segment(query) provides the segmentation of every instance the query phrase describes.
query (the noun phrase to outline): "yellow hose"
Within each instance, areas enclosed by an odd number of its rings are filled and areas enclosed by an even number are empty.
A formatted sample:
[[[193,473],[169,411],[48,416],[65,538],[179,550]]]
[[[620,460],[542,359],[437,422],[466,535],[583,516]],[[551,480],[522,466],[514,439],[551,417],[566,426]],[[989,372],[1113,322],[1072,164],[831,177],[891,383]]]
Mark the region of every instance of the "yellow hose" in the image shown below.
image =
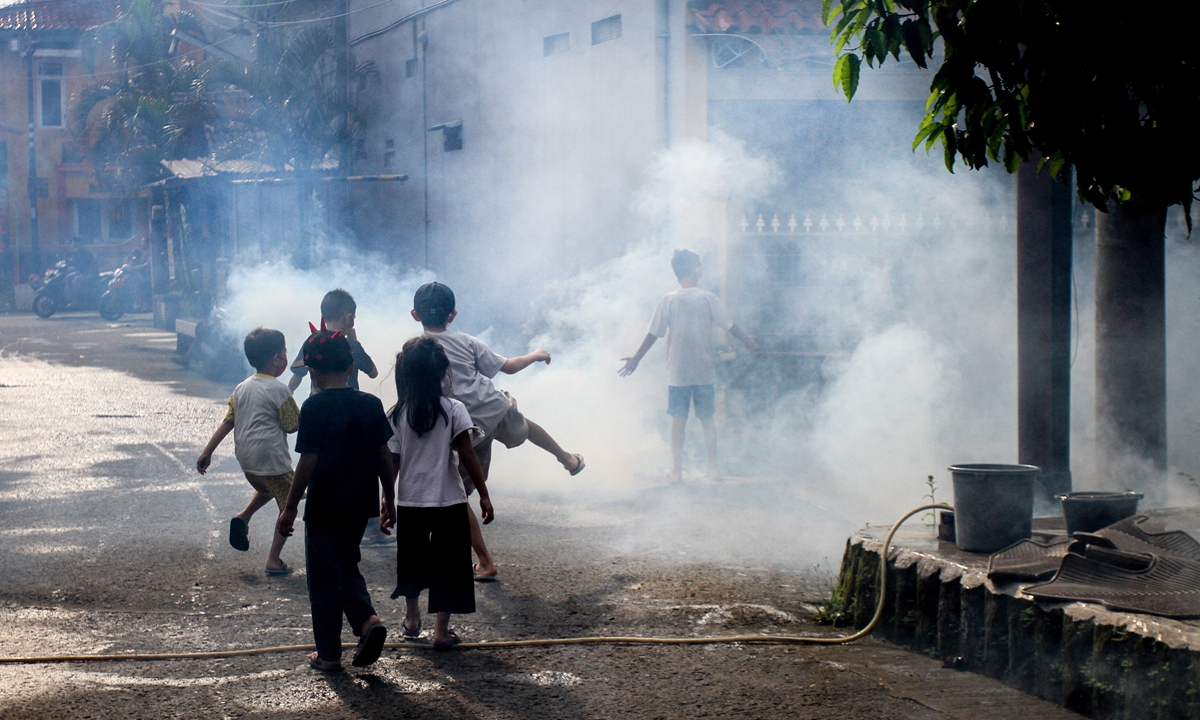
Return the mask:
[[[826,637],[776,635],[753,635],[675,638],[605,636],[474,642],[459,643],[455,648],[501,648],[601,644],[635,644],[680,645],[735,643],[833,645],[856,641],[869,634],[882,618],[887,586],[887,556],[894,535],[903,523],[917,513],[935,509],[952,510],[951,506],[944,504],[925,504],[907,512],[892,526],[885,538],[881,552],[878,593],[875,613],[869,623],[859,631],[847,636]],[[223,651],[176,653],[152,653],[97,655],[58,655],[23,657],[0,657],[0,664],[22,664],[111,661],[150,661],[192,659],[215,659],[292,652],[315,651],[315,645],[287,645]],[[433,649],[432,645],[415,643],[386,643],[384,647],[392,649]],[[342,648],[356,648],[356,643],[345,643]]]

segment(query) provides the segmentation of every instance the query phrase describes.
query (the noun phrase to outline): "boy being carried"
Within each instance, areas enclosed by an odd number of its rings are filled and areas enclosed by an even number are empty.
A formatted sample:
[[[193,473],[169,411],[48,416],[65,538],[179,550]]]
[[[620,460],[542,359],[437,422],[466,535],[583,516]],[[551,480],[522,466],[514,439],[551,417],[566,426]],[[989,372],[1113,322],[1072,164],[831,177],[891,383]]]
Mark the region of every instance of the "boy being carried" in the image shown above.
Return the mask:
[[[230,521],[229,543],[237,550],[245,551],[249,549],[248,524],[253,514],[273,498],[282,512],[293,478],[290,452],[285,435],[297,431],[299,411],[289,390],[277,379],[288,366],[285,336],[277,330],[258,328],[247,335],[244,341],[244,354],[258,372],[238,385],[229,399],[228,411],[197,460],[196,467],[202,476],[209,468],[214,451],[232,430],[234,437],[236,457],[255,493],[243,511]],[[275,533],[269,553],[265,572],[269,575],[287,575],[294,570],[279,558],[287,537]]]
[[[758,349],[756,343],[734,324],[724,303],[713,293],[697,287],[703,271],[699,256],[690,250],[675,250],[671,263],[681,289],[665,294],[654,312],[648,333],[634,356],[621,359],[626,365],[618,372],[622,376],[631,375],[658,338],[668,336],[668,413],[673,418],[671,435],[673,464],[671,482],[682,481],[682,459],[687,420],[692,404],[703,428],[708,460],[707,477],[718,479],[716,427],[714,423],[717,343],[717,328],[723,329],[744,343],[752,353]]]
[[[360,640],[352,661],[355,666],[366,666],[378,659],[388,633],[374,609],[358,564],[360,559],[359,544],[369,520],[375,517],[384,533],[395,523],[393,473],[388,445],[392,432],[379,398],[348,387],[348,377],[354,372],[351,346],[340,332],[315,332],[303,345],[302,356],[320,393],[309,396],[301,409],[296,449],[301,455],[286,504],[278,519],[278,534],[291,536],[300,500],[307,487],[308,499],[304,515],[306,563],[314,637],[317,651],[309,656],[312,668],[328,672],[340,670],[342,614]],[[385,493],[382,508],[379,499],[379,484]]]
[[[537,362],[550,363],[550,354],[541,348],[526,355],[508,358],[498,355],[476,337],[447,329],[457,316],[455,295],[445,284],[434,282],[421,286],[415,293],[412,317],[423,325],[426,336],[435,338],[443,348],[450,362],[451,386],[449,396],[463,403],[482,436],[472,442],[486,481],[489,476],[492,442],[498,440],[511,449],[528,440],[553,455],[573,477],[585,467],[582,455],[565,452],[544,429],[521,414],[513,397],[492,384],[491,379],[498,373],[514,374]],[[494,581],[497,570],[483,540],[481,528],[474,512],[468,504],[473,549],[479,561],[475,569],[476,581]],[[460,467],[468,496],[473,492],[474,486],[465,468]]]

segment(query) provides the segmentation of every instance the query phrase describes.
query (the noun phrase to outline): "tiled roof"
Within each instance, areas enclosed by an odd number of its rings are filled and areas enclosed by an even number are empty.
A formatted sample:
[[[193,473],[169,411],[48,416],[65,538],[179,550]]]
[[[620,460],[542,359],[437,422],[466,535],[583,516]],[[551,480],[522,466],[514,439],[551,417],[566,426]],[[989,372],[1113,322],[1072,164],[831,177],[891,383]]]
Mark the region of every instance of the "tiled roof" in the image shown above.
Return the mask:
[[[111,19],[115,14],[115,3],[105,0],[29,0],[0,7],[0,30],[71,30],[82,31]]]
[[[704,33],[759,34],[809,34],[823,31],[820,0],[724,0],[720,1],[694,0],[689,5],[691,21],[695,28]]]

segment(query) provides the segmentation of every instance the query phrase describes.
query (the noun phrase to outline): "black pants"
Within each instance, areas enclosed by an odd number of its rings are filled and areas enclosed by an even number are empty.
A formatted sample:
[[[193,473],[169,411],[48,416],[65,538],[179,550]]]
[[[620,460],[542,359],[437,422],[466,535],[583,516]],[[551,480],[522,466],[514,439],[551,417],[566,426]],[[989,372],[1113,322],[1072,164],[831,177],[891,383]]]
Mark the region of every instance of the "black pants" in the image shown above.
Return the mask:
[[[363,625],[375,612],[363,577],[357,568],[360,557],[359,547],[368,519],[334,524],[306,523],[305,538],[306,567],[314,636],[319,657],[323,660],[338,661],[341,656],[342,615],[344,614],[354,634],[358,635]]]
[[[397,513],[397,585],[392,597],[417,597],[426,587],[429,591],[428,613],[448,612],[458,614],[475,612],[475,605],[468,506],[463,503],[445,507],[399,507]]]

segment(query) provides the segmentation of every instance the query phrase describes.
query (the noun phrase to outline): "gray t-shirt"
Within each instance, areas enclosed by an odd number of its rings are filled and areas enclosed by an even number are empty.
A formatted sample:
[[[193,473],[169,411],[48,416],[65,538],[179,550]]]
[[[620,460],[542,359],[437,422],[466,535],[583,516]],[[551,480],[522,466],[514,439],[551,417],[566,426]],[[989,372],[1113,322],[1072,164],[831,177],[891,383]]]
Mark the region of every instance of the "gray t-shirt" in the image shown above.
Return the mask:
[[[714,293],[691,286],[668,293],[662,298],[653,315],[648,333],[660,338],[666,336],[668,345],[668,385],[675,386],[708,385],[716,382],[716,356],[717,328],[729,330],[734,324],[724,303]]]
[[[450,362],[451,383],[449,395],[464,404],[474,424],[486,435],[493,431],[511,407],[508,398],[495,388],[491,381],[508,359],[493,351],[479,339],[461,332],[447,330],[439,333],[426,332],[424,336],[433,338],[441,344]]]

